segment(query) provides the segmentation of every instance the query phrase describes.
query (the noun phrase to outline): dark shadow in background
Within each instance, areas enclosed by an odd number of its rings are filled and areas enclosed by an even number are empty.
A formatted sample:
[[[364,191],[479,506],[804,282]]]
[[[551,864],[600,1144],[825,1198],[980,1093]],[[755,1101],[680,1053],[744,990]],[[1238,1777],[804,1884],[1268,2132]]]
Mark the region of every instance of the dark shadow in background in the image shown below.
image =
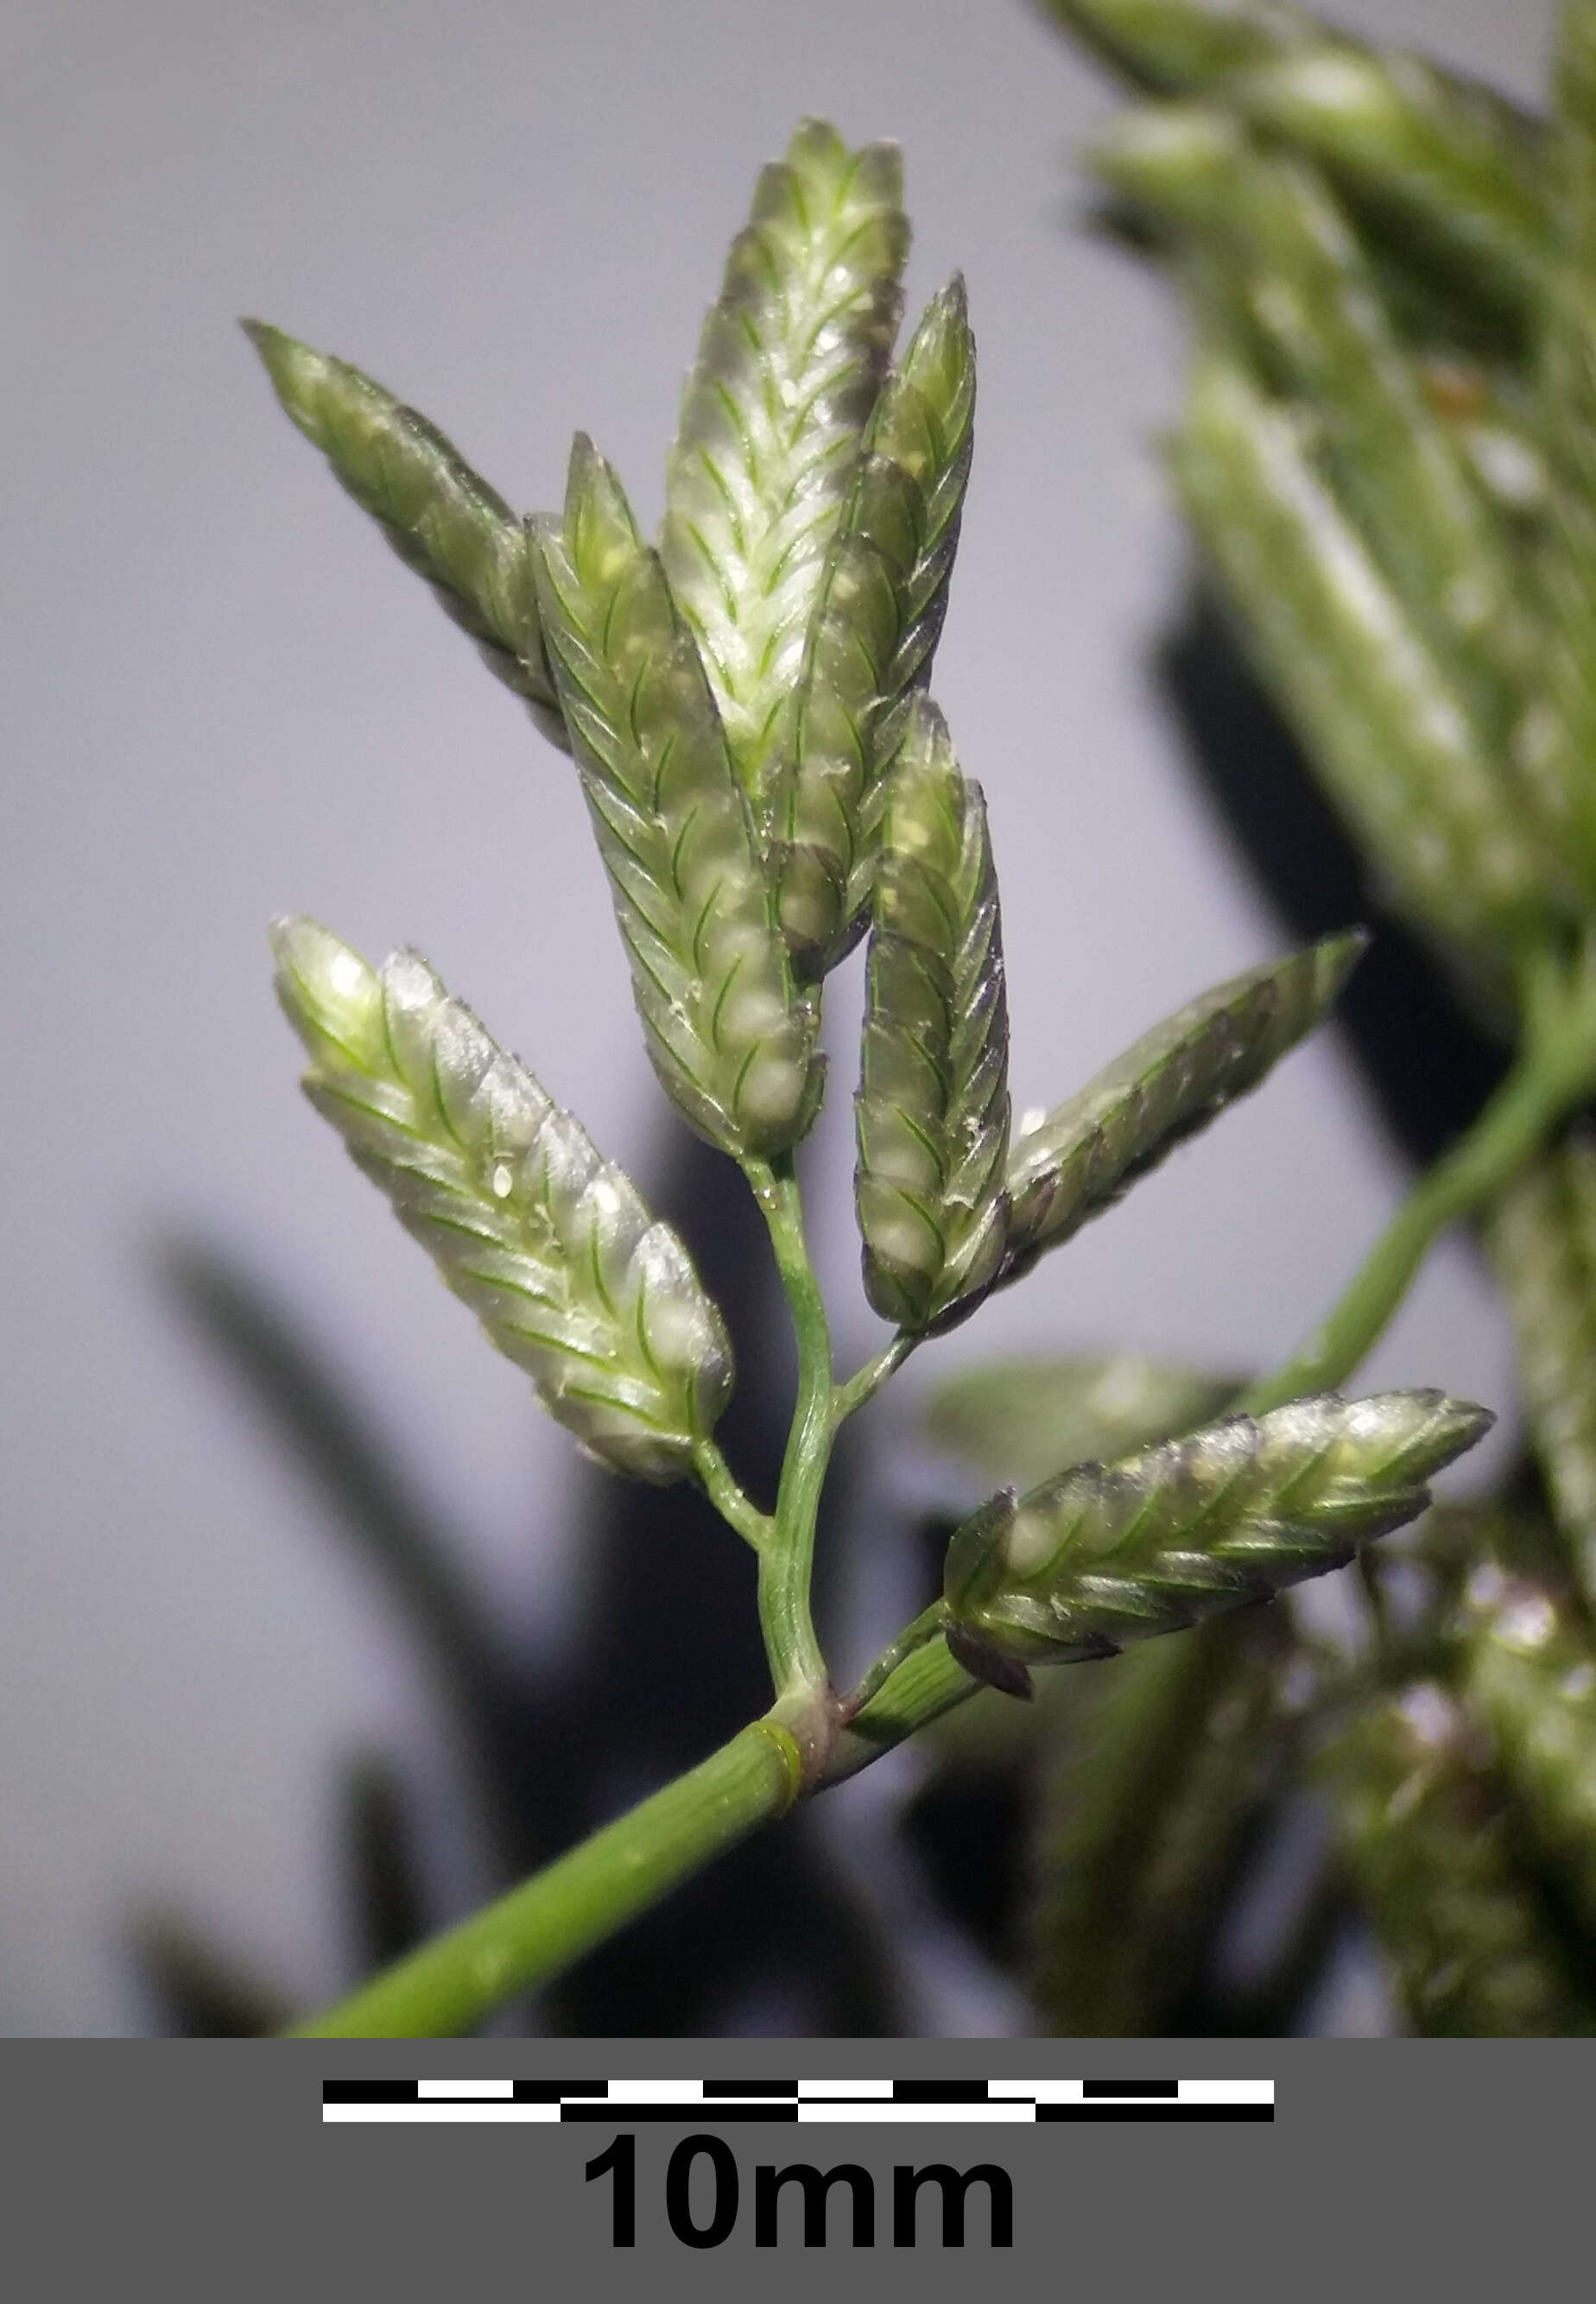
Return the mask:
[[[584,1582],[568,1653],[540,1650],[522,1626],[497,1623],[470,1581],[462,1535],[421,1504],[395,1466],[382,1426],[352,1399],[332,1357],[259,1275],[211,1241],[173,1241],[159,1264],[163,1289],[251,1399],[275,1444],[311,1475],[334,1509],[334,1520],[428,1664],[469,1757],[473,1801],[502,1885],[523,1876],[651,1788],[702,1758],[770,1700],[755,1614],[753,1558],[692,1487],[648,1487],[594,1469],[582,1477],[576,1546]],[[716,2035],[755,2019],[777,2030],[840,2036],[894,2034],[901,2020],[889,1958],[804,1814],[734,1851],[557,1981],[530,2017],[538,2030],[586,2037]],[[794,1382],[787,1326],[761,1218],[724,1159],[678,1129],[652,1202],[685,1233],[738,1347],[738,1387],[717,1436],[751,1494],[775,1495]],[[352,1982],[452,1917],[430,1908],[412,1802],[381,1755],[358,1754],[346,1764],[339,1804]],[[193,2036],[275,2029],[285,2013],[227,1952],[203,1944],[174,1917],[158,1916],[137,1929],[133,1949],[161,2029]],[[828,1514],[846,1511],[836,1481],[828,1491]]]
[[[1386,1126],[1412,1164],[1427,1165],[1471,1122],[1506,1070],[1507,1051],[1483,1037],[1461,1008],[1447,978],[1422,944],[1392,919],[1370,886],[1360,860],[1310,774],[1303,755],[1244,660],[1219,607],[1203,586],[1193,584],[1180,618],[1154,656],[1158,685],[1184,739],[1183,749],[1210,805],[1245,860],[1290,941],[1304,942],[1363,919],[1375,927],[1375,939],[1337,1005],[1335,1026],[1350,1046]]]

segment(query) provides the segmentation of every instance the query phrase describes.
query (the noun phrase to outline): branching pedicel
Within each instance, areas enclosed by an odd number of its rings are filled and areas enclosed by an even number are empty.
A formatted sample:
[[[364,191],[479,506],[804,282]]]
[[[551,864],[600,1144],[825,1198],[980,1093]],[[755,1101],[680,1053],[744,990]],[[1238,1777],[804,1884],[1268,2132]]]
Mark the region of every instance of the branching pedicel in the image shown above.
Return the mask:
[[[306,1092],[548,1408],[610,1468],[651,1481],[695,1478],[760,1558],[760,1607],[776,1697],[770,1712],[695,1771],[324,2016],[313,2029],[335,2033],[458,2030],[586,1949],[713,1853],[990,1681],[1024,1694],[1030,1664],[1100,1656],[1321,1572],[1423,1509],[1426,1480],[1486,1428],[1486,1412],[1422,1392],[1345,1403],[1332,1391],[1226,1421],[1111,1465],[1067,1464],[1026,1497],[996,1496],[953,1539],[944,1596],[893,1641],[851,1696],[833,1687],[810,1617],[810,1564],[834,1434],[926,1335],[967,1317],[1268,1072],[1328,1012],[1362,942],[1348,935],[1223,985],[1172,1016],[1029,1135],[1011,1144],[998,896],[982,803],[927,691],[970,462],[976,370],[962,284],[938,295],[893,368],[907,233],[894,147],[850,150],[812,121],[760,179],[688,383],[658,552],[640,537],[617,477],[584,437],[575,443],[564,513],[521,524],[433,428],[356,370],[259,323],[250,328],[285,409],[554,741],[573,755],[607,876],[651,1063],[687,1122],[741,1164],[765,1215],[798,1334],[800,1390],[778,1495],[768,1515],[742,1492],[712,1439],[733,1385],[728,1341],[684,1247],[531,1075],[407,952],[378,971],[310,921],[277,923],[278,995],[311,1056]],[[856,1190],[867,1294],[898,1333],[873,1363],[839,1384],[805,1239],[791,1150],[814,1122],[823,1084],[816,1046],[824,978],[869,926]]]

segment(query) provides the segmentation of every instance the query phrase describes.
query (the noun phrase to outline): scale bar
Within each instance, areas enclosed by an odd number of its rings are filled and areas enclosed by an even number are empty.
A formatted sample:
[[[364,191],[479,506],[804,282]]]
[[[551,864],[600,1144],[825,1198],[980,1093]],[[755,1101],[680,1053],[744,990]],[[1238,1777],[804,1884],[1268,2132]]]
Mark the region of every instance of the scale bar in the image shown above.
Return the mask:
[[[526,2079],[398,2080],[329,2079],[323,2083],[323,2120],[327,2123],[428,2122],[607,2124],[610,2128],[658,2122],[709,2128],[746,2124],[1003,2125],[1074,2122],[1274,2122],[1275,2091],[1272,2080],[1194,2079],[814,2080]]]

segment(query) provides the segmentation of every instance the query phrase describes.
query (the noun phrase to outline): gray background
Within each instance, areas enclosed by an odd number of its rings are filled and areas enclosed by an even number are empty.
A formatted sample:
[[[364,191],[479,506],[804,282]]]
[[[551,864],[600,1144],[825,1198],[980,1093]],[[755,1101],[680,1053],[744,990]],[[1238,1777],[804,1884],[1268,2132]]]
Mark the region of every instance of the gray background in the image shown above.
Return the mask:
[[[1019,1105],[1052,1102],[1168,1005],[1270,950],[1275,932],[1182,771],[1142,656],[1176,598],[1184,557],[1148,449],[1177,392],[1179,329],[1153,284],[1074,227],[1069,157],[1115,97],[1019,0],[746,0],[216,4],[216,0],[15,0],[0,20],[0,265],[12,339],[4,375],[7,798],[4,1507],[0,1579],[0,2031],[126,2032],[144,2021],[119,1945],[132,1911],[174,1904],[307,2000],[341,1981],[327,1809],[330,1757],[361,1744],[391,1746],[446,1795],[431,1695],[402,1640],[318,1521],[320,1506],[156,1292],[153,1246],[177,1225],[208,1229],[260,1264],[332,1345],[426,1489],[451,1501],[496,1591],[556,1624],[576,1564],[560,1537],[571,1456],[295,1097],[295,1049],[271,1002],[262,923],[278,909],[311,911],[373,956],[412,939],[621,1161],[647,1168],[664,1127],[574,784],[279,416],[233,316],[253,310],[358,361],[429,411],[513,499],[556,503],[570,431],[590,428],[652,522],[682,375],[754,173],[805,110],[904,144],[915,234],[911,305],[964,267],[983,360],[977,470],[938,688],[969,770],[987,785],[1005,894]],[[1275,1359],[1313,1321],[1391,1204],[1400,1179],[1336,1046],[1321,1043],[1057,1264],[941,1349],[941,1367],[1002,1347],[1127,1342],[1230,1366]],[[1456,1250],[1439,1257],[1366,1375],[1504,1399],[1508,1357],[1482,1283]],[[1532,93],[1543,83],[1549,0],[1392,0],[1341,13]],[[826,1122],[820,1252],[845,1359],[871,1347],[850,1228],[845,1052]],[[927,2029],[997,2027],[999,2003],[927,1990]]]
[[[582,2175],[614,2132],[607,2127],[322,2127],[321,2077],[503,2071],[679,2076],[707,2068],[768,2073],[770,2052],[619,2040],[581,2047],[326,2043],[8,2046],[5,2072],[29,2114],[7,2156],[9,2259],[39,2266],[37,2293],[93,2294],[145,2257],[159,2262],[165,2297],[276,2304],[285,2291],[429,2300],[442,2291],[519,2294],[574,2276],[603,2293],[742,2300],[752,2276],[766,2304],[812,2298],[819,2280],[839,2304],[879,2297],[896,2276],[921,2304],[950,2304],[983,2281],[1143,2297],[1184,2292],[1210,2277],[1234,2304],[1274,2304],[1287,2276],[1294,2299],[1436,2294],[1466,2304],[1558,2283],[1588,2248],[1585,2048],[1571,2041],[1183,2046],[1181,2069],[1275,2078],[1278,2114],[1271,2125],[849,2129],[731,2130],[744,2202],[737,2230],[718,2250],[683,2249],[664,2228],[660,2180],[686,2125],[638,2128],[638,2246],[623,2256],[609,2248],[609,2184]],[[885,2191],[894,2163],[996,2159],[1014,2178],[1013,2253],[989,2252],[978,2206],[963,2251],[944,2250],[925,2228],[913,2254],[895,2252],[879,2225],[874,2251],[854,2253],[836,2200],[829,2246],[813,2256],[787,2230],[775,2250],[751,2247],[751,2170],[796,2158],[863,2163]],[[780,2063],[788,2072],[1157,2073],[1175,2061],[1158,2043],[936,2044],[785,2044]],[[81,2213],[87,2170],[98,2213]]]

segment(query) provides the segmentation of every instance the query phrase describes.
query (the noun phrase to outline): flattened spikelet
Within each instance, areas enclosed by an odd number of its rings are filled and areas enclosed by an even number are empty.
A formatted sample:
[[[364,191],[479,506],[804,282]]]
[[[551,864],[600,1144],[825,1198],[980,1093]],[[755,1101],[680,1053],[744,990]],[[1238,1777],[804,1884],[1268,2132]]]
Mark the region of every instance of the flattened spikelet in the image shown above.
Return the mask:
[[[1325,1018],[1367,941],[1361,931],[1349,931],[1215,987],[1157,1025],[1012,1148],[1006,1179],[1011,1205],[1008,1253],[998,1280],[1010,1281],[1114,1202],[1180,1143],[1206,1126],[1223,1108],[1260,1084],[1281,1058]]]
[[[1019,1497],[1003,1490],[954,1535],[947,1560],[945,1594],[952,1622],[998,1654],[1023,1664],[1075,1661],[1112,1653],[1132,1641],[1180,1629],[1343,1565],[1358,1547],[1413,1520],[1430,1500],[1424,1480],[1480,1438],[1494,1420],[1487,1411],[1433,1391],[1408,1391],[1347,1402],[1331,1392],[1301,1399],[1257,1419],[1237,1416],[1107,1465],[1080,1464]]]
[[[946,609],[972,450],[976,365],[963,283],[957,278],[929,305],[901,362],[883,385],[830,553],[792,707],[781,723],[761,788],[760,804],[778,877],[781,921],[801,966],[817,976],[835,966],[854,942],[869,911],[882,806],[912,696],[927,683]]]
[[[859,444],[887,369],[902,305],[899,281],[910,233],[900,206],[902,169],[896,147],[875,143],[850,152],[830,126],[812,119],[799,125],[784,159],[767,166],[758,182],[749,223],[731,248],[720,297],[707,317],[669,463],[661,552],[673,591],[699,643],[735,763],[748,790],[757,790],[780,714],[797,675],[831,540],[852,483]]]
[[[541,731],[563,749],[569,748],[548,667],[532,597],[522,522],[434,426],[350,363],[325,355],[262,322],[244,323],[288,416],[324,454],[344,488],[375,519],[400,558],[429,582],[446,613],[471,636],[489,669],[523,699]]]
[[[685,1476],[731,1395],[734,1367],[724,1327],[677,1234],[650,1216],[629,1178],[598,1155],[578,1121],[555,1105],[528,1069],[497,1047],[470,1011],[451,997],[419,953],[399,952],[378,972],[319,926],[289,918],[273,926],[279,999],[312,1058],[304,1090],[434,1259],[446,1283],[472,1309],[497,1348],[531,1374],[540,1400],[595,1458],[631,1476],[665,1484]]]
[[[531,538],[536,593],[556,682],[625,945],[649,1054],[662,1085],[692,1126],[709,1141],[739,1156],[763,1156],[794,1143],[811,1122],[820,1090],[813,1020],[795,994],[751,818],[692,636],[678,616],[658,556],[642,545],[617,478],[583,436],[573,448],[564,521],[534,521]]]
[[[869,961],[861,1085],[856,1097],[856,1195],[867,1293],[878,1312],[911,1330],[974,1308],[998,1270],[1006,1241],[1007,1028],[997,886],[980,789],[962,778],[942,717],[928,699],[918,699],[892,779]]]

